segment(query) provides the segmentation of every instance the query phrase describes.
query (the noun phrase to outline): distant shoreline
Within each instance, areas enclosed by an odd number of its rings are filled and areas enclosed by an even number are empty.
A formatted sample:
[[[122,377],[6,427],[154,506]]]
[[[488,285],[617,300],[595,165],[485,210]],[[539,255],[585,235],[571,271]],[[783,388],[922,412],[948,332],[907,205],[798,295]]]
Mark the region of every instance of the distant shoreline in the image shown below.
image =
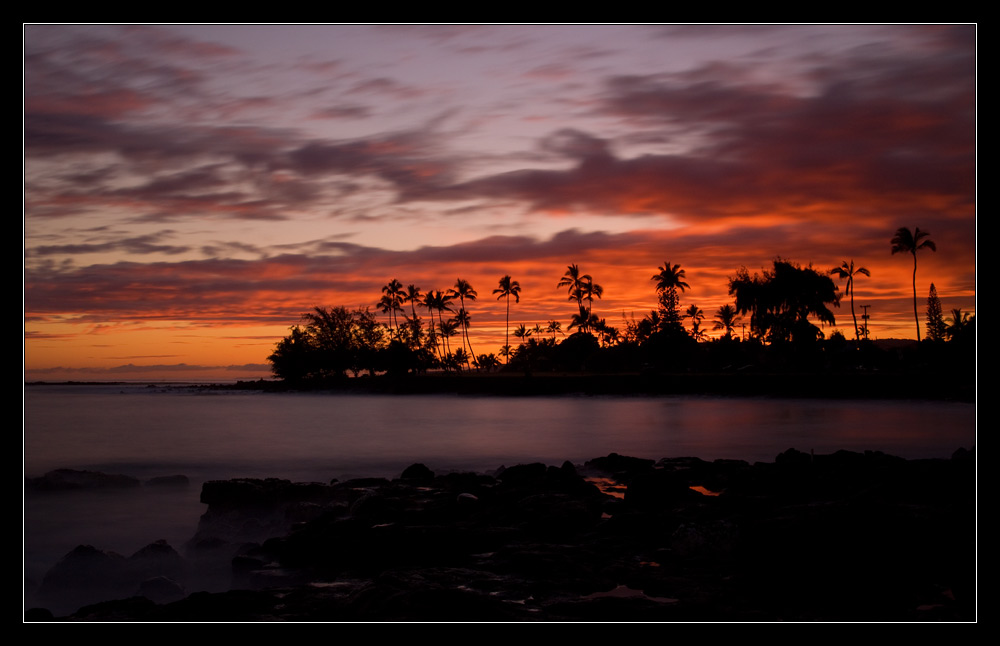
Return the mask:
[[[904,399],[976,403],[976,385],[974,380],[936,380],[924,373],[845,373],[841,374],[736,372],[732,373],[688,373],[666,374],[538,373],[531,375],[504,373],[447,373],[349,378],[320,384],[292,385],[276,380],[237,381],[232,383],[177,381],[137,382],[102,381],[26,382],[24,386],[117,386],[215,389],[222,390],[253,390],[269,392],[325,392],[417,395],[436,394],[519,396],[557,396],[561,395],[612,396],[669,396],[673,395],[837,399],[851,400]]]

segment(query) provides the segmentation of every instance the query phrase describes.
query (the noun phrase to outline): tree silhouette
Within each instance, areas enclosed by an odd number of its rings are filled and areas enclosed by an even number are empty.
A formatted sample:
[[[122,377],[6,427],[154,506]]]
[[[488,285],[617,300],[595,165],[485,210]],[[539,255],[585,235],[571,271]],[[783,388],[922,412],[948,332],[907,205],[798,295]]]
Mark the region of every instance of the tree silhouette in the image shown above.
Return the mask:
[[[740,318],[736,309],[731,304],[727,304],[719,307],[714,316],[713,330],[724,330],[724,337],[731,339],[736,324]]]
[[[480,355],[475,359],[474,363],[477,368],[486,372],[489,372],[497,368],[501,364],[495,354],[492,353]]]
[[[651,279],[656,282],[656,289],[661,310],[658,319],[658,329],[680,328],[680,319],[677,290],[683,291],[690,286],[685,281],[685,271],[681,269],[679,264],[671,265],[668,260]]]
[[[899,227],[891,241],[893,255],[900,252],[909,253],[913,256],[913,276],[912,280],[913,296],[913,309],[917,333],[916,340],[920,342],[919,321],[917,310],[916,281],[917,261],[917,251],[925,248],[936,252],[936,245],[929,237],[929,231],[921,231],[918,226],[912,233],[907,227]]]
[[[974,324],[975,316],[970,317],[969,313],[963,311],[959,308],[953,308],[946,328],[946,335],[950,341],[955,342],[960,340]]]
[[[463,341],[467,342],[469,350],[467,354],[467,363],[473,358],[475,357],[474,351],[472,350],[471,341],[468,336],[468,330],[471,324],[471,317],[468,312],[464,307],[460,307],[459,311],[455,315],[454,319],[459,326],[464,332]],[[466,347],[463,344],[463,349]]]
[[[380,354],[386,350],[385,329],[367,309],[359,309],[352,312],[343,307],[328,308],[317,307],[301,316],[303,325],[291,327],[291,334],[277,343],[274,352],[268,357],[275,375],[287,382],[294,383],[317,380],[322,381],[345,378],[345,372],[349,370],[357,374],[362,370],[368,370],[371,375],[375,373]]]
[[[575,326],[581,333],[588,333],[600,326],[601,322],[599,318],[590,312],[583,305],[579,305],[579,313],[572,317],[567,329],[572,330]]]
[[[798,342],[816,340],[821,331],[808,321],[808,316],[814,316],[823,324],[835,324],[834,314],[827,308],[827,303],[837,305],[839,301],[835,284],[828,276],[820,274],[811,268],[802,268],[790,262],[778,258],[773,261],[773,269],[759,274],[750,275],[745,267],[740,268],[735,277],[730,278],[729,294],[735,297],[735,307],[740,315],[751,313],[751,329],[756,336],[771,342],[794,341]]]
[[[849,261],[843,261],[841,266],[830,270],[830,274],[846,280],[845,289],[845,294],[850,295],[852,316],[856,337],[856,341],[860,342],[860,333],[855,313],[854,302],[854,277],[859,274],[871,277],[868,269],[863,267],[855,268],[853,259]]]
[[[463,350],[467,342],[469,350],[469,355],[475,356],[469,339],[468,330],[471,318],[466,310],[464,305],[465,299],[472,301],[476,300],[478,294],[467,280],[458,277],[454,287],[448,291],[452,298],[458,297],[460,301],[460,309],[456,317],[462,327],[464,333],[463,342]]]
[[[566,287],[569,295],[569,300],[575,301],[580,309],[586,309],[588,319],[589,318],[594,298],[601,298],[603,294],[603,287],[595,283],[590,275],[581,273],[577,265],[573,264],[569,266],[557,285],[557,288]],[[588,307],[584,308],[583,303],[584,299],[588,301]]]
[[[514,334],[520,341],[523,345],[525,339],[531,335],[531,330],[527,329],[525,325],[521,323],[515,330]]]
[[[557,285],[557,288],[566,287],[569,294],[569,300],[576,300],[581,307],[584,296],[584,285],[588,282],[592,282],[591,276],[585,274],[581,274],[579,268],[575,263],[569,266]]]
[[[431,327],[434,328],[434,312],[438,312],[438,329],[441,333],[441,337],[445,340],[445,348],[440,351],[442,361],[446,352],[450,354],[450,347],[448,344],[448,337],[443,334],[443,325],[444,321],[443,316],[443,311],[451,311],[448,297],[439,291],[432,291],[425,293],[423,304],[431,314],[432,318]]]
[[[581,287],[581,300],[588,300],[588,313],[592,311],[592,307],[594,298],[601,298],[603,294],[603,288],[601,285],[594,283],[592,279],[589,279]]]
[[[394,278],[382,288],[383,295],[380,301],[380,306],[383,313],[388,312],[390,317],[390,323],[398,335],[398,323],[395,314],[398,311],[402,311],[401,302],[402,304],[405,294],[401,282]]]
[[[671,288],[678,288],[682,291],[691,286],[684,281],[686,271],[680,268],[679,263],[671,266],[668,260],[662,267],[657,267],[660,271],[650,279],[656,281],[656,291],[661,292]]]
[[[691,336],[697,341],[703,340],[705,333],[700,327],[701,322],[704,318],[704,312],[693,303],[686,311],[685,317],[690,318],[692,322],[692,327]]]
[[[519,303],[519,296],[521,289],[518,281],[513,281],[509,275],[504,275],[499,281],[498,288],[493,290],[493,294],[499,294],[496,299],[506,298],[506,317],[505,340],[505,346],[509,346],[509,299],[512,294],[515,298],[515,303]],[[509,354],[507,359],[509,363]]]
[[[407,288],[403,296],[403,302],[409,302],[411,305],[412,318],[416,319],[415,304],[419,302],[422,296],[419,288],[411,283]]]
[[[440,320],[439,327],[442,338],[445,338],[446,350],[445,358],[446,366],[449,359],[454,356],[450,349],[450,338],[458,334],[459,322],[453,318],[446,321],[444,320]]]
[[[927,302],[927,339],[931,341],[944,341],[946,334],[946,327],[943,316],[941,303],[936,290],[934,283],[931,283]]]

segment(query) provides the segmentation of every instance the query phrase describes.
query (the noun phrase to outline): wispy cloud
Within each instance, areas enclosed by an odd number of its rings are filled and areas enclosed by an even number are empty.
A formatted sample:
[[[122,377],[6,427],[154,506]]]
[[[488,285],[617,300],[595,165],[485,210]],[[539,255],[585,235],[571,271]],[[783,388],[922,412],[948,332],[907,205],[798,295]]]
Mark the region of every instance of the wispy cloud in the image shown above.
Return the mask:
[[[968,25],[744,26],[99,26],[30,25],[25,28],[25,299],[30,338],[42,338],[55,320],[68,321],[178,320],[285,327],[313,303],[374,304],[381,284],[392,276],[442,287],[459,274],[485,283],[517,270],[534,292],[523,311],[555,317],[565,305],[551,278],[569,263],[586,261],[604,274],[608,309],[653,300],[646,276],[668,257],[701,278],[691,294],[711,307],[726,301],[726,276],[742,264],[757,268],[778,254],[825,267],[852,256],[873,270],[867,288],[888,334],[897,333],[892,320],[907,321],[908,269],[888,254],[888,239],[900,225],[931,230],[940,251],[925,261],[947,306],[975,307],[976,28]]]

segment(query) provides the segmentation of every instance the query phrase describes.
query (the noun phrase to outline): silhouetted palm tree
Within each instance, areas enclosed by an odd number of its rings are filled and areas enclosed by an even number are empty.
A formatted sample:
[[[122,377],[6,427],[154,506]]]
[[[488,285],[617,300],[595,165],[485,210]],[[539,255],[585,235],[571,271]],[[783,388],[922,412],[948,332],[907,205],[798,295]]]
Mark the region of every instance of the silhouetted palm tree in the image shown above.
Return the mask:
[[[691,304],[686,312],[685,317],[692,319],[692,330],[691,335],[696,341],[703,339],[705,335],[704,331],[700,329],[700,324],[704,317],[704,313],[697,305]]]
[[[587,333],[596,328],[600,325],[600,319],[595,315],[588,311],[584,306],[580,305],[578,314],[573,315],[567,329],[578,328],[580,332]]]
[[[499,366],[499,361],[494,353],[479,355],[473,363],[480,369],[489,372],[495,369]]]
[[[737,311],[731,304],[727,304],[720,307],[714,315],[715,321],[713,325],[713,329],[718,330],[723,330],[725,337],[731,338],[737,322],[739,318]]]
[[[506,298],[506,328],[505,345],[509,346],[509,299],[512,294],[515,298],[515,303],[519,303],[519,296],[521,289],[518,281],[512,281],[510,275],[505,275],[499,281],[498,289],[493,290],[493,294],[499,294],[496,299]]]
[[[398,311],[402,311],[401,302],[402,304],[405,295],[401,282],[394,278],[382,288],[383,296],[380,302],[380,306],[383,312],[389,312],[390,318],[390,322],[398,334],[398,320],[394,314]]]
[[[411,283],[407,288],[403,296],[403,302],[409,302],[411,305],[412,318],[416,319],[415,304],[420,301],[422,295],[419,288]]]
[[[459,348],[453,355],[449,355],[447,361],[447,365],[452,368],[460,371],[462,364],[469,365],[470,361],[470,357],[464,348]]]
[[[971,319],[968,312],[964,312],[959,308],[955,308],[951,310],[951,316],[945,329],[945,333],[948,338],[953,341],[960,339],[964,332],[969,328]]]
[[[548,322],[546,329],[546,331],[551,333],[554,342],[556,333],[561,333],[561,322],[553,320]]]
[[[568,265],[566,272],[557,285],[557,288],[566,287],[569,294],[570,300],[576,300],[581,307],[584,296],[584,285],[592,280],[591,276],[585,274],[581,274],[579,268],[576,264]]]
[[[854,276],[859,274],[871,277],[868,269],[863,267],[855,268],[853,259],[848,262],[845,259],[840,267],[831,269],[829,273],[842,279],[846,279],[845,289],[845,293],[849,295],[851,300],[851,309],[856,337],[856,341],[860,342],[860,334],[855,313],[854,302]]]
[[[460,301],[460,309],[456,317],[461,325],[464,332],[463,349],[468,342],[469,354],[475,356],[471,346],[471,341],[468,334],[468,329],[471,318],[465,309],[464,304],[465,299],[472,301],[476,300],[478,294],[467,280],[458,278],[454,287],[449,290],[451,298],[458,297]]]
[[[656,282],[656,289],[662,311],[659,324],[661,328],[680,328],[680,316],[678,310],[677,288],[683,291],[690,286],[684,281],[685,271],[681,269],[679,264],[671,265],[668,260],[651,279]]]
[[[442,332],[441,336],[445,339],[445,348],[441,352],[441,358],[444,359],[445,352],[450,352],[447,336],[443,335],[443,325],[444,321],[443,316],[443,311],[451,311],[448,297],[439,291],[432,290],[424,295],[423,305],[430,311],[432,318],[432,329],[434,326],[434,312],[438,312],[438,322],[439,320],[438,330]]]
[[[520,341],[523,345],[525,339],[531,335],[531,330],[527,329],[525,325],[521,323],[515,330],[514,334]]]
[[[445,340],[446,350],[446,355],[445,359],[452,354],[450,350],[450,338],[456,335],[458,332],[459,323],[454,319],[450,319],[446,321],[442,319],[439,324],[441,335]]]
[[[581,289],[582,295],[582,299],[588,300],[588,313],[592,311],[593,298],[601,298],[603,294],[603,287],[595,283],[590,279],[583,284]]]
[[[685,275],[685,270],[681,269],[679,264],[671,266],[668,260],[663,267],[658,267],[659,272],[650,279],[656,281],[656,292],[662,292],[672,288],[678,288],[683,291],[690,286],[684,281]]]
[[[917,334],[917,341],[920,342],[919,319],[917,311],[916,279],[917,261],[916,251],[926,248],[936,252],[936,245],[929,237],[929,231],[921,231],[918,226],[912,233],[907,227],[899,227],[891,241],[893,255],[899,252],[910,253],[913,257],[913,305]]]
[[[456,313],[455,320],[464,332],[464,342],[467,342],[469,351],[468,354],[469,359],[475,357],[475,354],[471,346],[471,340],[468,335],[468,330],[471,323],[471,317],[465,308],[463,307]],[[463,343],[463,349],[466,347]]]

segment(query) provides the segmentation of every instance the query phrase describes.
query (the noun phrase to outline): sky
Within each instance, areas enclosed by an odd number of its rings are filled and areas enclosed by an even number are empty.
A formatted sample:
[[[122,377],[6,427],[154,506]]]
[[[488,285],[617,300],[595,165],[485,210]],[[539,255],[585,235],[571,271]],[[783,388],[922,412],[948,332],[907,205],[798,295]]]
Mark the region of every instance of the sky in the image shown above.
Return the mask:
[[[696,304],[710,321],[717,308],[732,301],[727,283],[741,266],[758,273],[778,257],[825,272],[851,259],[871,272],[855,281],[855,308],[868,304],[873,338],[913,338],[913,255],[891,253],[890,241],[898,227],[928,231],[938,250],[918,252],[916,288],[922,334],[929,286],[933,282],[945,311],[976,312],[976,26],[969,25],[46,25],[23,27],[24,290],[25,380],[234,380],[267,376],[273,346],[315,305],[373,308],[389,280],[443,292],[463,277],[479,294],[468,306],[475,352],[499,352],[505,337],[505,303],[492,294],[505,274],[521,284],[521,302],[511,303],[510,326],[560,321],[564,331],[577,307],[556,284],[572,263],[605,289],[593,312],[618,328],[657,306],[653,277],[665,263],[682,266],[689,287],[680,294],[681,310]],[[850,301],[844,298],[824,332],[852,333]]]

